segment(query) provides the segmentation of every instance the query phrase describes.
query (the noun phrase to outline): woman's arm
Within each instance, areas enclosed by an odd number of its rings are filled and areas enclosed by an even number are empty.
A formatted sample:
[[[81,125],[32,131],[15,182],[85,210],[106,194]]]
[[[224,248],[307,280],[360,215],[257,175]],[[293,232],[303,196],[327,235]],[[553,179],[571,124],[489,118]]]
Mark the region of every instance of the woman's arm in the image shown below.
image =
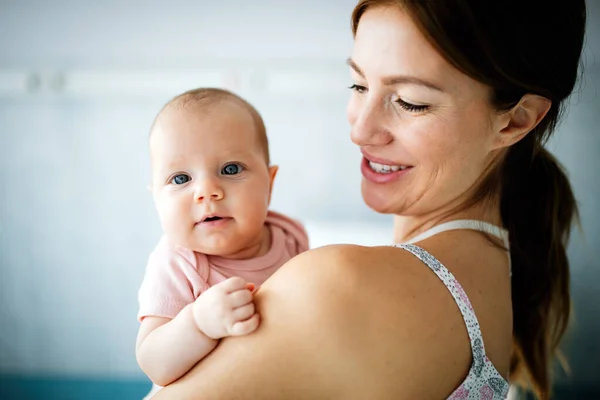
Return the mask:
[[[391,248],[367,248],[355,246],[329,246],[301,254],[288,263],[269,279],[256,294],[255,303],[262,320],[259,329],[248,336],[223,339],[215,350],[182,378],[159,392],[152,400],[219,399],[365,399],[441,398],[448,394],[468,368],[470,357],[469,345],[461,318],[443,318],[458,312],[453,301],[445,308],[449,295],[445,289],[431,290],[431,286],[440,289],[435,277],[424,265],[418,265],[402,251]],[[421,293],[434,302],[440,300],[442,305],[426,302],[419,307]],[[424,277],[428,285],[403,284],[402,279],[419,282]],[[450,319],[458,323],[445,324]],[[405,268],[398,268],[406,260]]]

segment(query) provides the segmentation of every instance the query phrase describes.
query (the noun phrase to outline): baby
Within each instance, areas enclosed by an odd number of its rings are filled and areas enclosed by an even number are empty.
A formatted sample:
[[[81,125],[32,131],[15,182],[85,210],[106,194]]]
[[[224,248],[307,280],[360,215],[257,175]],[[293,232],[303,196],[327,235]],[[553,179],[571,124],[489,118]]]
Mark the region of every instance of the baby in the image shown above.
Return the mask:
[[[152,174],[151,189],[164,234],[149,258],[144,279],[140,288],[138,319],[141,323],[136,344],[136,354],[139,365],[154,383],[151,395],[164,386],[178,379],[214,349],[221,337],[249,334],[258,328],[259,318],[255,311],[252,292],[289,259],[308,249],[308,237],[302,225],[284,215],[268,210],[277,167],[270,164],[266,130],[261,117],[251,105],[233,93],[219,89],[205,88],[186,92],[174,98],[158,114],[151,129],[149,142]]]

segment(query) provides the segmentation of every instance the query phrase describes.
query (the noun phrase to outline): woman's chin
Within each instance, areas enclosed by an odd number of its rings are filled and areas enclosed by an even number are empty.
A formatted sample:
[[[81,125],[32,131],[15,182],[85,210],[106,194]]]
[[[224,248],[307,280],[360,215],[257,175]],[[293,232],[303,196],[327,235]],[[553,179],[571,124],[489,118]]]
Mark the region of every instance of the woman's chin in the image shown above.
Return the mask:
[[[383,214],[396,214],[399,212],[397,198],[386,193],[385,191],[370,187],[371,185],[363,179],[362,187],[361,189],[363,201],[369,208],[378,213]]]

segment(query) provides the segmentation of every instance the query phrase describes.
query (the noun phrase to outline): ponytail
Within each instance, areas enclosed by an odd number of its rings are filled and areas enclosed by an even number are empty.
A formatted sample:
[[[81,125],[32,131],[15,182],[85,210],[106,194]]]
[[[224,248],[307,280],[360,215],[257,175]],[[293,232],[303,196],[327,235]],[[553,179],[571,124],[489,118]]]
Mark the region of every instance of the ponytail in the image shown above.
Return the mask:
[[[552,361],[560,341],[568,326],[570,311],[570,288],[569,266],[566,249],[572,223],[578,215],[576,202],[568,179],[559,161],[535,139],[535,135],[529,134],[520,142],[510,148],[506,156],[502,170],[501,216],[504,226],[509,230],[510,238],[512,270],[512,295],[514,324],[513,333],[513,353],[511,359],[510,380],[532,389],[540,399],[550,399],[552,378],[551,373]]]

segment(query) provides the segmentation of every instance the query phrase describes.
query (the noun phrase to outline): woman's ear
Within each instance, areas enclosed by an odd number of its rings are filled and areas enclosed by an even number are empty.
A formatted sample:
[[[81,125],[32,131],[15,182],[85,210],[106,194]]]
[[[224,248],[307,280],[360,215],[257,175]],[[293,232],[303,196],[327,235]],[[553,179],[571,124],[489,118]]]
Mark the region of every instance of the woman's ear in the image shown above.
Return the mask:
[[[270,205],[271,200],[272,192],[274,184],[274,181],[278,171],[278,166],[274,165],[269,167],[268,171],[269,175],[269,194],[268,201]]]
[[[493,148],[497,149],[511,146],[519,141],[538,125],[550,109],[552,102],[548,99],[539,95],[527,94],[522,97],[520,102],[508,111],[498,116],[498,126]]]

